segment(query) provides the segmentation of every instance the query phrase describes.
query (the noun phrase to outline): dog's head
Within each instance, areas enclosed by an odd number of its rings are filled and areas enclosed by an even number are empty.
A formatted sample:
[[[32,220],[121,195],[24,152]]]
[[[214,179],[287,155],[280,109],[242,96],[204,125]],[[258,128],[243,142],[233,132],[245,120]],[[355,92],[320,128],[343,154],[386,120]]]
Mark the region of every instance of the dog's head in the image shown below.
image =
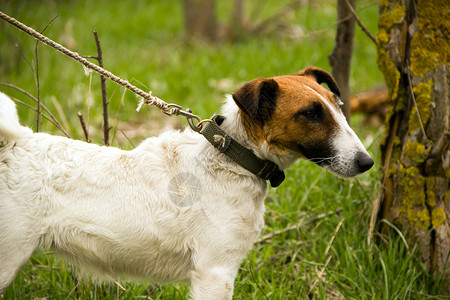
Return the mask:
[[[233,93],[233,99],[240,109],[241,118],[248,136],[258,146],[267,145],[271,151],[281,156],[291,154],[306,158],[340,177],[351,177],[366,171],[372,167],[373,161],[354,132],[349,126],[340,108],[341,103],[338,85],[331,75],[324,70],[314,67],[309,67],[296,74],[271,78],[259,78],[245,84]],[[331,91],[324,88],[320,83],[326,83]]]

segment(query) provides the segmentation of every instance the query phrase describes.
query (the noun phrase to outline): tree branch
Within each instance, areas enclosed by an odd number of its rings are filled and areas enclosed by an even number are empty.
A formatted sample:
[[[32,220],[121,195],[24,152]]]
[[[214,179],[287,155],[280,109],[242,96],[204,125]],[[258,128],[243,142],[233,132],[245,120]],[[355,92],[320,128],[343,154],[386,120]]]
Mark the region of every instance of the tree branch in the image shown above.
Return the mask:
[[[42,116],[54,125],[63,132],[66,136],[70,138],[70,137],[68,134],[61,125],[57,122],[56,122],[49,117],[42,113],[41,112],[41,116]],[[13,97],[9,96],[12,100],[29,108],[37,112],[37,109],[26,103],[20,100]],[[41,102],[40,106],[43,106]]]
[[[10,87],[24,94],[34,101],[38,103],[39,107],[43,108],[49,115],[50,116],[52,120],[48,119],[50,121],[68,137],[72,137],[70,135],[59,122],[56,118],[42,102],[38,102],[38,99],[32,95],[28,92],[12,84],[4,83],[0,82],[0,85]],[[33,108],[33,110],[37,111],[38,110]],[[24,103],[20,101],[16,102],[22,103]],[[26,104],[26,106],[28,106],[29,107],[30,106]]]
[[[103,106],[103,110],[104,130],[104,144],[109,147],[109,130],[110,130],[108,114],[108,105],[109,103],[107,99],[106,84],[106,78],[102,75],[100,75],[101,83],[102,102]],[[98,36],[98,32],[95,28],[93,32],[95,40],[97,49],[97,59],[100,67],[104,69],[103,62],[102,51],[100,41]]]
[[[40,133],[42,127],[41,110],[40,90],[39,77],[39,68],[38,49],[38,45],[39,45],[38,41],[36,41],[35,50],[35,64],[33,69],[37,94],[37,110],[36,131]],[[40,33],[43,34],[45,31],[52,23],[58,16],[57,14],[44,28]]]
[[[81,126],[87,142],[90,143],[91,141],[89,137],[89,133],[87,129],[86,122],[85,124],[84,118],[80,110],[77,115],[80,121]]]
[[[354,9],[351,4],[349,0],[345,0],[349,9],[355,18],[355,19],[357,23],[366,35],[375,43],[376,43],[376,41],[375,37],[364,25],[357,15],[356,11]]]

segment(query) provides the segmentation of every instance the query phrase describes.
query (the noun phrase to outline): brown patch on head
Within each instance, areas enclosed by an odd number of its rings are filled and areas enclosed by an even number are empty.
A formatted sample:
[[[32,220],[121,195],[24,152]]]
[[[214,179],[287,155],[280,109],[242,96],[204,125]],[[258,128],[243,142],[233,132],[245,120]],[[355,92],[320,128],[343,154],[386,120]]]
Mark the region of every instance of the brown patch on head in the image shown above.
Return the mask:
[[[296,153],[320,164],[320,160],[333,156],[331,144],[331,139],[338,126],[334,111],[339,111],[336,100],[339,95],[339,89],[335,81],[327,71],[313,67],[309,67],[295,75],[280,76],[269,79],[260,78],[246,84],[237,90],[233,95],[234,100],[241,109],[242,121],[250,138],[258,145],[267,142],[272,151],[282,155],[288,152]],[[320,83],[327,83],[331,92],[320,85]],[[263,81],[265,86],[259,88]]]

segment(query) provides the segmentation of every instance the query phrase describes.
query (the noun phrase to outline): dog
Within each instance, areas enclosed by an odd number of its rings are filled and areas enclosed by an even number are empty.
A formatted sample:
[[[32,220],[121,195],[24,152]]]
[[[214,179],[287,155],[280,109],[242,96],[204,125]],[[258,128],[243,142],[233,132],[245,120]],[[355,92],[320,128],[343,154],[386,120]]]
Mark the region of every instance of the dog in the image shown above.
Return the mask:
[[[132,278],[164,282],[181,281],[190,282],[190,296],[194,299],[232,299],[233,284],[240,265],[256,240],[264,225],[264,200],[268,191],[267,179],[242,167],[239,161],[228,156],[200,134],[190,129],[165,132],[158,137],[150,137],[133,150],[127,151],[33,131],[20,125],[14,103],[2,93],[0,99],[0,293],[6,289],[18,272],[38,247],[50,248],[76,266],[82,275],[87,274],[95,279],[117,280],[123,275]],[[278,175],[300,158],[305,158],[341,177],[353,177],[372,168],[373,160],[348,124],[340,109],[339,88],[332,76],[324,70],[310,66],[296,74],[269,78],[259,78],[244,84],[226,98],[221,119],[216,125],[232,140],[248,150],[258,159],[275,164]],[[323,87],[321,83],[327,83],[329,90]]]

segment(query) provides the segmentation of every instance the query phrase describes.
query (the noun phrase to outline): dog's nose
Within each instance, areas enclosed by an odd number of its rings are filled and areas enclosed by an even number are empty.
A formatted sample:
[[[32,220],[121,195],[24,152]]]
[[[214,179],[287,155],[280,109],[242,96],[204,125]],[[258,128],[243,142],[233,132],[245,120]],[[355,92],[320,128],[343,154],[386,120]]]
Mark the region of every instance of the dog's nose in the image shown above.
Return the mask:
[[[368,155],[364,153],[360,153],[357,157],[357,161],[359,169],[360,169],[361,173],[366,171],[370,169],[373,166],[374,162],[372,158]]]

